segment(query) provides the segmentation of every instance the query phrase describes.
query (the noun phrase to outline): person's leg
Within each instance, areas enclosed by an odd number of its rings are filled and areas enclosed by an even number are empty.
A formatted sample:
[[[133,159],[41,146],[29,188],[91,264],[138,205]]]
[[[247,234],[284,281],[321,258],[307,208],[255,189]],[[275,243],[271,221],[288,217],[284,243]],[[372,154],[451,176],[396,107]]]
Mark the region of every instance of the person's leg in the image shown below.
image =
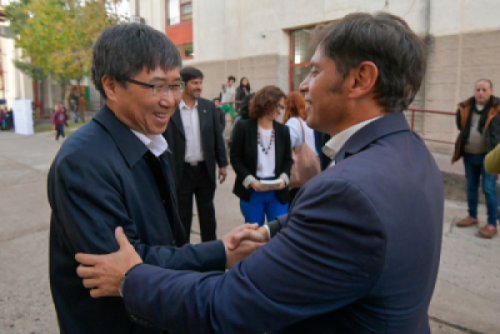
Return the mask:
[[[61,136],[61,125],[56,124],[55,126],[56,130],[56,141],[58,141],[60,136]]]
[[[243,200],[240,200],[240,208],[243,215],[245,219],[245,223],[258,223],[261,227],[264,222],[264,205],[261,199],[262,193],[253,191],[252,189],[249,203]]]
[[[181,181],[177,190],[178,204],[178,209],[180,218],[184,228],[188,243],[190,242],[190,238],[192,219],[193,200],[194,188],[195,180],[192,179],[192,173],[189,167],[185,166],[182,177]]]
[[[198,165],[197,169],[198,171],[195,192],[195,196],[197,208],[200,227],[200,233],[202,242],[217,240],[216,231],[216,221],[214,203],[213,203],[216,186],[212,181],[209,176],[205,163],[203,163]]]
[[[483,163],[481,167],[482,171],[482,185],[485,196],[487,210],[488,220],[488,224],[495,226],[497,225],[498,211],[498,199],[496,191],[496,175],[489,174],[485,171]]]
[[[278,199],[276,196],[276,191],[271,191],[273,192],[268,192],[269,198],[268,196],[268,201],[266,204],[265,210],[267,219],[267,222],[270,222],[274,220],[279,216],[288,213],[289,203],[282,204]]]
[[[477,166],[476,155],[472,154],[464,154],[463,158],[464,162],[465,170],[467,185],[467,195],[469,216],[473,218],[477,218],[478,195],[478,191],[480,179],[481,171],[481,165]]]

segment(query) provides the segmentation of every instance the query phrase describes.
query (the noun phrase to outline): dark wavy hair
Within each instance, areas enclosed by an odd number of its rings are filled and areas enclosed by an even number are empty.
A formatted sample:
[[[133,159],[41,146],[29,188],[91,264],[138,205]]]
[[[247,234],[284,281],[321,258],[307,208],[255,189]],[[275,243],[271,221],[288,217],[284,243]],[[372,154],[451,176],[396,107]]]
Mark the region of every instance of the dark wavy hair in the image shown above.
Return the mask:
[[[240,83],[239,87],[241,88],[245,87],[243,84],[243,82],[246,78],[247,82],[247,86],[246,87],[249,92],[250,91],[251,91],[250,85],[249,81],[247,77],[243,77],[240,79]]]
[[[305,112],[305,100],[303,96],[299,92],[292,91],[287,94],[285,102],[285,111],[283,119],[283,123],[285,123],[292,117],[299,117],[306,121],[307,116]]]
[[[259,90],[251,100],[249,106],[249,114],[250,118],[256,119],[261,118],[267,114],[271,113],[277,106],[280,100],[285,97],[285,94],[278,86],[268,85]]]
[[[378,104],[385,108],[387,112],[398,112],[408,108],[420,88],[426,69],[426,56],[423,42],[410,28],[402,18],[386,13],[369,14],[365,13],[353,13],[338,21],[332,22],[328,26],[318,27],[313,34],[313,42],[326,56],[334,61],[338,72],[346,78],[351,69],[355,68],[365,61],[369,61],[375,64],[379,72],[376,82],[373,89],[374,97]]]

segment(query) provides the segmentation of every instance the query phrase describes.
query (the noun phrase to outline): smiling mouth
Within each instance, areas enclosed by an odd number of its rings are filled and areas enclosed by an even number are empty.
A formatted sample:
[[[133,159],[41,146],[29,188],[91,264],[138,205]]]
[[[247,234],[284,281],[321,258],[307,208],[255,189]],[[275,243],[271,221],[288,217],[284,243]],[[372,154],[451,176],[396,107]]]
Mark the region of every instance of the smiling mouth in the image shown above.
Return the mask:
[[[164,119],[168,117],[168,114],[164,113],[165,114],[154,114],[154,116],[160,119]]]

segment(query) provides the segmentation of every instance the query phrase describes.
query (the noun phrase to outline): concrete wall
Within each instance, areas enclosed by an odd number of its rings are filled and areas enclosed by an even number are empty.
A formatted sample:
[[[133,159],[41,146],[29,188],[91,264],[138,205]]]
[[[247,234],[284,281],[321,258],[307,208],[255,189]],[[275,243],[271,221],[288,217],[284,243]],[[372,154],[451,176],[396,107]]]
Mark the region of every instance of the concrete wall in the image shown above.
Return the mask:
[[[248,77],[254,91],[266,84],[275,84],[288,92],[290,39],[289,34],[290,30],[338,19],[349,13],[359,11],[371,12],[386,11],[404,18],[415,32],[426,39],[428,50],[428,69],[423,85],[412,106],[422,108],[455,112],[457,103],[472,95],[474,82],[483,77],[491,79],[496,86],[500,87],[500,23],[498,17],[500,10],[500,1],[496,0],[328,0],[193,0],[193,27],[194,59],[185,61],[185,65],[198,66],[205,74],[204,97],[211,98],[219,93],[221,84],[230,73],[238,78]],[[422,114],[416,113],[414,120],[415,129],[424,137],[453,142],[457,135],[454,118],[450,116]],[[150,0],[152,6],[159,8],[155,13],[145,12],[146,22],[156,22],[163,19],[164,32],[165,0]],[[437,144],[429,142],[429,147],[435,151],[451,153],[453,146],[448,144]],[[147,0],[131,0],[131,11],[134,11],[134,1],[140,1],[141,6]],[[411,113],[406,114],[411,122]]]
[[[29,99],[33,101],[33,87],[31,78],[23,74],[14,67],[13,60],[21,59],[20,51],[15,48],[15,44],[13,39],[5,38],[0,38],[1,48],[2,65],[5,89],[5,98],[7,101],[7,105],[9,108],[13,106],[14,101],[18,99]]]
[[[141,17],[145,19],[145,23],[150,26],[160,31],[165,32],[166,22],[166,0],[130,0],[130,15],[132,16],[136,15]]]

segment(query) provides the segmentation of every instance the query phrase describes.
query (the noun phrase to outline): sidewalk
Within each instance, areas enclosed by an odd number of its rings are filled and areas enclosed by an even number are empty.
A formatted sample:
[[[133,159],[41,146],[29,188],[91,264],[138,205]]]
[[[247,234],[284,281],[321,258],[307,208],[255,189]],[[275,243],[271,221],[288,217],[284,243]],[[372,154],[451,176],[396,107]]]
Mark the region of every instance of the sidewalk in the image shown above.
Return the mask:
[[[1,132],[0,138],[0,251],[0,334],[27,333],[57,333],[57,322],[51,298],[48,280],[48,233],[50,213],[46,193],[46,177],[51,162],[60,146],[50,133],[42,133],[31,136],[23,136],[8,132]],[[471,333],[500,333],[500,284],[500,269],[498,258],[500,250],[500,236],[488,241],[475,236],[477,228],[457,229],[453,223],[468,214],[465,202],[445,200],[445,209],[443,242],[440,271],[436,288],[429,312],[433,333],[442,334]],[[215,202],[218,225],[218,237],[222,236],[243,222],[238,200],[232,193],[235,174],[231,169],[225,183],[217,188]],[[198,224],[195,216],[192,242],[199,242]],[[483,204],[480,208],[479,220],[484,223],[486,215]]]

